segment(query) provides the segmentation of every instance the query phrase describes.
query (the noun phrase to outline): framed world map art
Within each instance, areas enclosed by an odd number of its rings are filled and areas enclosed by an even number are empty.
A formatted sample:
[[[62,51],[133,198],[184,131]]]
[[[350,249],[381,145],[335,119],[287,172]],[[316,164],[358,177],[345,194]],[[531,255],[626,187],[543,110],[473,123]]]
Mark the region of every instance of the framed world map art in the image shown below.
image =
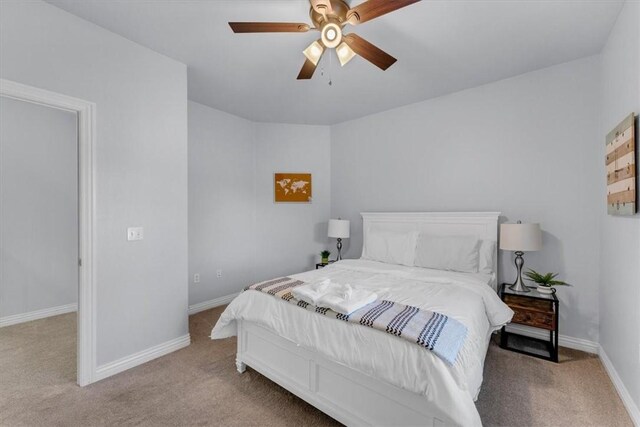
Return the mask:
[[[276,203],[310,203],[312,200],[312,177],[311,173],[274,173],[274,199]]]
[[[637,183],[635,126],[635,117],[632,113],[608,134],[606,140],[607,198],[608,214],[613,215],[634,215],[637,211],[637,193],[636,189]]]

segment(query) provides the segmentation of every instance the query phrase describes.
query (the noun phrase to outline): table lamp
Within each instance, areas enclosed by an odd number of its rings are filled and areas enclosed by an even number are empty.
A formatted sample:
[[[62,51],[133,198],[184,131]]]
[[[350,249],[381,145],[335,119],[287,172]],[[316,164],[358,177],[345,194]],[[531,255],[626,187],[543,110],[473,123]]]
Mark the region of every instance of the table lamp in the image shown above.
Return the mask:
[[[342,244],[342,238],[349,238],[350,234],[350,220],[330,219],[328,225],[328,238],[337,238],[337,247],[338,253],[336,261],[342,260],[341,254]]]
[[[542,245],[542,237],[539,223],[532,223],[524,224],[519,221],[515,224],[501,224],[500,229],[500,250],[515,251],[516,256],[515,260],[515,264],[517,268],[517,277],[515,283],[508,288],[518,292],[528,292],[530,291],[523,281],[522,276],[522,268],[524,264],[523,254],[527,251],[537,251],[541,249]]]

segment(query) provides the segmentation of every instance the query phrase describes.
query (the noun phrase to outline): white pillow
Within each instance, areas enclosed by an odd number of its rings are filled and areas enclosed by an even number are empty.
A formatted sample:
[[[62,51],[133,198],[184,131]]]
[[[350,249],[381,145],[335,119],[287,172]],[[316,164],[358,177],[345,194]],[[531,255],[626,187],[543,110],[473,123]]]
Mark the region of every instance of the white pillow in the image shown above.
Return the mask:
[[[494,258],[495,254],[496,242],[491,240],[481,240],[479,251],[479,261],[478,272],[486,274],[492,274],[494,269]]]
[[[416,243],[418,232],[413,232],[369,231],[363,258],[376,261],[392,264],[396,264],[408,266],[413,266],[414,262]]]
[[[417,240],[415,259],[415,266],[434,269],[473,273],[477,273],[479,264],[479,250],[480,242],[477,238],[460,236],[434,236],[425,234],[421,234]]]

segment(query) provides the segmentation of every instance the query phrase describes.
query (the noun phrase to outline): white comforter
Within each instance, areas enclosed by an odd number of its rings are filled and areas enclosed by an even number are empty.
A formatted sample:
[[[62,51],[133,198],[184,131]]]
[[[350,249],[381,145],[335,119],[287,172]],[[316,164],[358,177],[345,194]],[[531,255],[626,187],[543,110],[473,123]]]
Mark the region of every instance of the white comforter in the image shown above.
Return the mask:
[[[213,329],[211,339],[220,339],[236,335],[236,319],[243,319],[269,328],[281,336],[351,368],[421,395],[447,413],[459,425],[482,425],[474,402],[481,387],[484,361],[491,332],[510,321],[513,313],[498,297],[494,290],[487,284],[490,279],[489,275],[457,273],[387,264],[363,260],[344,260],[324,268],[290,276],[308,282],[329,278],[332,282],[346,283],[375,291],[380,298],[439,312],[457,319],[468,328],[468,335],[454,365],[450,366],[427,349],[386,333],[351,323],[337,321],[300,308],[274,297],[260,292],[244,292],[230,303]]]

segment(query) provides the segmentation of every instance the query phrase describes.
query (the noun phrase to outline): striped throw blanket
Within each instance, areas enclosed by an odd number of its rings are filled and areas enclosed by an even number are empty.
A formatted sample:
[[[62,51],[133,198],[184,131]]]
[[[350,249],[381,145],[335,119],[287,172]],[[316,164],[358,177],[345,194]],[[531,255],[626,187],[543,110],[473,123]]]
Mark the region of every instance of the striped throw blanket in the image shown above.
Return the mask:
[[[361,308],[349,315],[344,315],[333,311],[327,308],[317,307],[294,298],[291,291],[296,286],[304,285],[305,282],[287,277],[282,277],[253,284],[245,289],[258,291],[269,294],[282,299],[290,303],[325,316],[373,328],[400,337],[430,350],[450,365],[454,364],[467,334],[467,327],[458,321],[442,314],[386,300],[380,300]]]

